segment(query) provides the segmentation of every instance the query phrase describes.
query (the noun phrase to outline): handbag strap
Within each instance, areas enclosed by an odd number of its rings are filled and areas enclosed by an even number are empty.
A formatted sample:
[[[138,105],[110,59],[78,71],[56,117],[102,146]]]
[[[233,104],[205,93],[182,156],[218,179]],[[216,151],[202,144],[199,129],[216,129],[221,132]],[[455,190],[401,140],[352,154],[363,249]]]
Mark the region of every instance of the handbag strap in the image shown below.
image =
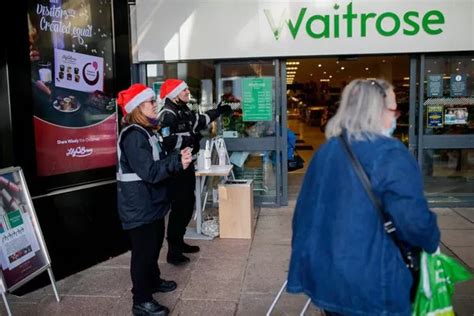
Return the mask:
[[[343,146],[342,146],[349,157],[351,161],[353,167],[365,190],[371,200],[375,206],[384,224],[384,230],[396,240],[395,235],[392,235],[396,230],[395,226],[394,226],[392,221],[388,218],[382,208],[382,204],[378,198],[374,194],[368,177],[364,169],[352,150],[344,134],[341,134],[339,137]]]

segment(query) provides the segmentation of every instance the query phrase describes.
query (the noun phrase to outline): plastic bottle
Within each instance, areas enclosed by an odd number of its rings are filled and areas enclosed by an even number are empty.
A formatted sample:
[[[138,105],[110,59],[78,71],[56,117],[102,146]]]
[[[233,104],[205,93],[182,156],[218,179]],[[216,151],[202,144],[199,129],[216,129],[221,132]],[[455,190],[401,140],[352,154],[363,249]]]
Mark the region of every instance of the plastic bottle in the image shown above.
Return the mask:
[[[222,139],[218,143],[218,150],[219,166],[225,166],[226,164],[226,151],[225,146]]]
[[[210,143],[208,139],[206,142],[206,145],[204,153],[204,169],[210,169],[211,167],[211,152]]]

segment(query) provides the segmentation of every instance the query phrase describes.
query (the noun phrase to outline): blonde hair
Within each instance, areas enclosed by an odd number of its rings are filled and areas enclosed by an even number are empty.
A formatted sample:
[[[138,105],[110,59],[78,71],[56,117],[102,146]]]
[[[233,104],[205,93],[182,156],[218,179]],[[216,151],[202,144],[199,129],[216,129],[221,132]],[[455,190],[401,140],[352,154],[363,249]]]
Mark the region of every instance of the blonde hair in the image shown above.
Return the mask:
[[[141,112],[140,107],[141,106],[138,106],[133,109],[131,113],[129,113],[124,117],[124,121],[125,121],[127,125],[134,124],[136,124],[149,128],[153,127],[146,116]]]
[[[372,80],[355,79],[344,88],[338,110],[334,117],[328,122],[325,133],[327,139],[339,136],[343,131],[347,131],[348,137],[358,140],[370,139],[375,136],[383,134],[382,114],[387,105],[385,100],[389,91],[393,89],[393,85],[382,79]]]

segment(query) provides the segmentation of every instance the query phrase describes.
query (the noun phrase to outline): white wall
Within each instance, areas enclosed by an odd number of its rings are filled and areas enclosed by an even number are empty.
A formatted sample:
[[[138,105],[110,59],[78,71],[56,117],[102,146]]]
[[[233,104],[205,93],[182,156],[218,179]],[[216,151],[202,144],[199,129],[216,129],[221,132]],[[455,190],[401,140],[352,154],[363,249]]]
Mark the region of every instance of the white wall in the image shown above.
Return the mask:
[[[458,51],[474,50],[474,0],[310,0],[306,1],[284,0],[265,1],[256,0],[136,0],[137,28],[136,46],[140,62],[150,61],[234,58],[286,56],[311,56],[357,54]],[[400,29],[395,35],[383,36],[377,32],[375,26],[377,18],[385,12],[393,12],[401,21]],[[315,39],[307,34],[306,29],[310,17],[316,15],[328,15],[330,38]],[[440,11],[444,19],[444,24],[430,24],[429,29],[440,29],[442,33],[434,35],[427,34],[422,26],[423,15],[432,10]],[[414,30],[411,26],[404,21],[404,14],[408,11],[417,11],[420,15],[419,19],[412,15],[411,19],[421,26],[419,32],[413,36],[403,35],[403,29]],[[353,37],[347,35],[347,21],[344,17],[351,2],[353,13],[358,15],[353,21]],[[361,24],[362,14],[374,13],[378,16],[367,21],[367,33],[365,37],[361,37]],[[301,12],[302,19],[298,34],[293,38],[286,21],[291,20],[295,25]],[[389,31],[395,26],[392,15],[380,20],[382,28]],[[316,33],[323,32],[324,24],[315,17],[316,21],[308,26]],[[339,19],[339,38],[335,37],[334,19]],[[280,37],[276,40],[269,19],[273,19],[273,30],[280,29]],[[308,8],[303,16],[301,8]],[[431,19],[438,18],[432,14]],[[335,4],[340,5],[336,10]]]

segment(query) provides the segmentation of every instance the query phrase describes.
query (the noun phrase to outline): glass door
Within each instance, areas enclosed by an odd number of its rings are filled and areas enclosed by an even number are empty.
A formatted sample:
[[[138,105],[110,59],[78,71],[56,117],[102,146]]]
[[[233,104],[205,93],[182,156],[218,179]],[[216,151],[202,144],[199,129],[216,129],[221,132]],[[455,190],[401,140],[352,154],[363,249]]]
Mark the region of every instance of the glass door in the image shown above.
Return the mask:
[[[418,134],[418,158],[425,176],[425,187],[431,202],[439,204],[454,203],[459,204],[471,204],[474,199],[474,62],[474,53],[467,54],[421,56],[420,79],[424,84],[420,90],[420,99],[419,116],[423,119],[419,121]]]
[[[232,114],[221,118],[218,126],[219,134],[223,136],[233,165],[236,178],[245,179],[253,179],[255,203],[260,204],[280,205],[286,202],[282,182],[282,160],[287,158],[282,156],[282,148],[286,143],[282,143],[282,112],[282,91],[279,60],[233,62],[226,62],[218,63],[216,68],[217,100],[231,106],[233,110]]]

